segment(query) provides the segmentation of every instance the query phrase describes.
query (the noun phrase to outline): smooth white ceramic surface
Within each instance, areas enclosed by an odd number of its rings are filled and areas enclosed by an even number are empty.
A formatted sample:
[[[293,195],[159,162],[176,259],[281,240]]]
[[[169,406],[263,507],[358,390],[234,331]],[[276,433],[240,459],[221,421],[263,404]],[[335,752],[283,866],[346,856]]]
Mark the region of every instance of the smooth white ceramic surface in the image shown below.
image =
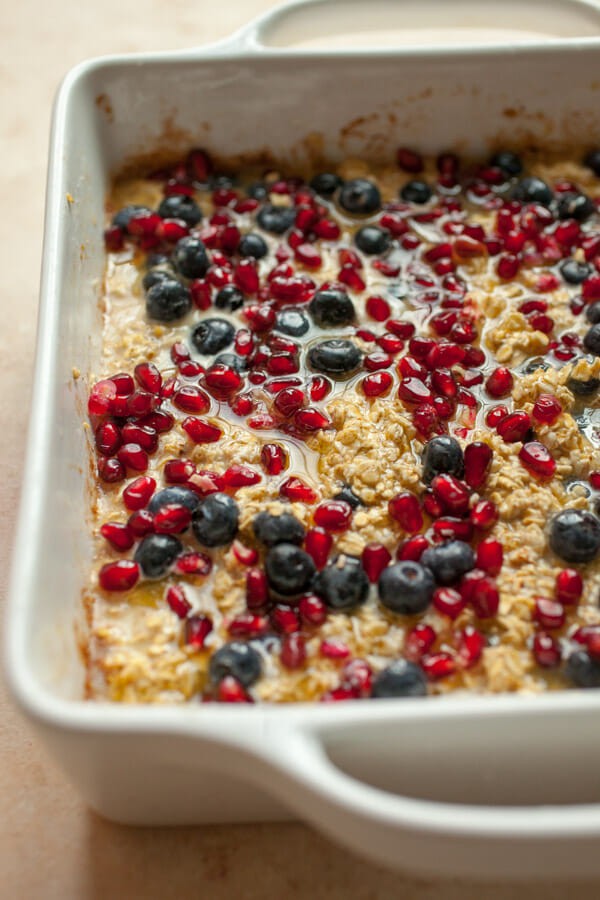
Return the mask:
[[[248,820],[297,814],[351,848],[389,865],[423,871],[494,876],[518,876],[600,872],[600,780],[595,759],[600,727],[599,692],[570,692],[537,698],[451,698],[329,706],[137,708],[81,702],[83,674],[73,628],[92,550],[80,522],[86,519],[88,455],[81,428],[87,380],[73,381],[72,370],[91,371],[98,348],[98,288],[103,266],[103,201],[110,173],[139,153],[164,146],[167,135],[175,152],[195,143],[225,154],[269,150],[289,160],[317,144],[332,158],[350,154],[384,157],[400,142],[433,151],[452,148],[477,153],[496,143],[600,143],[600,41],[589,36],[518,46],[370,52],[306,53],[267,46],[267,37],[287,21],[277,13],[222,44],[189,53],[105,59],[80,66],[68,76],[57,98],[52,144],[33,417],[15,558],[7,642],[8,672],[13,694],[92,807],[119,821],[148,824]],[[566,0],[552,8],[590,11],[593,5]]]

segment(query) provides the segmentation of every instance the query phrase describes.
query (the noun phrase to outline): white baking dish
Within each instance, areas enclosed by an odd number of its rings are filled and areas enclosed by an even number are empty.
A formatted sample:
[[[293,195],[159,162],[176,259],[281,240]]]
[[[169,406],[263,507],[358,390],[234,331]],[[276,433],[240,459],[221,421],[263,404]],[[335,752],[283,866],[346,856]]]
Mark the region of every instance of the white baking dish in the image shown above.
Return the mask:
[[[400,143],[435,150],[485,151],[492,143],[600,144],[600,38],[600,12],[595,4],[571,0],[502,5],[502,16],[523,28],[520,40],[507,45],[503,31],[484,48],[463,46],[465,23],[483,28],[482,4],[468,3],[471,18],[448,13],[451,4],[419,3],[420,20],[437,28],[455,24],[454,47],[423,47],[409,3],[370,3],[368,27],[379,40],[387,27],[409,27],[413,44],[400,50],[311,52],[286,47],[293,32],[303,40],[342,22],[348,34],[364,25],[364,3],[329,3],[321,19],[322,1],[267,16],[226,43],[184,53],[102,59],[79,66],[64,80],[54,112],[35,387],[19,529],[15,552],[7,633],[7,671],[15,698],[83,796],[100,814],[125,823],[160,824],[243,821],[299,816],[347,846],[384,864],[423,871],[486,876],[587,875],[600,873],[600,779],[597,756],[600,734],[600,693],[571,691],[542,697],[458,697],[287,707],[199,706],[146,708],[82,702],[83,670],[74,627],[92,550],[86,532],[88,452],[81,427],[85,377],[74,383],[72,369],[89,372],[98,351],[98,289],[103,267],[103,202],[110,174],[128,160],[169,144],[172,152],[198,143],[224,155],[269,149],[275,157],[302,156],[309,132],[328,155],[386,156]]]

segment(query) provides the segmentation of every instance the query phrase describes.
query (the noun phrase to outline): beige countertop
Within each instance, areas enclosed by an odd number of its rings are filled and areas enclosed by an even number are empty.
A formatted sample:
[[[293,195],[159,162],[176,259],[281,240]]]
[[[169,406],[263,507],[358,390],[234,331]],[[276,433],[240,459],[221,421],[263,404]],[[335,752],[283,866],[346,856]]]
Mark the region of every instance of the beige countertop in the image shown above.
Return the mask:
[[[390,873],[357,859],[299,824],[165,829],[129,829],[108,824],[90,813],[11,707],[0,684],[0,897],[22,900],[88,898],[152,898],[191,897],[275,900],[301,898],[377,900],[400,897],[410,900],[556,900],[600,897],[600,884],[489,885],[415,878]],[[0,222],[2,323],[0,349],[3,368],[1,402],[4,426],[0,429],[1,587],[4,595],[20,481],[28,475],[22,469],[24,430],[28,414],[35,331],[48,131],[52,98],[60,78],[74,64],[87,57],[108,53],[187,47],[224,36],[256,14],[274,5],[270,0],[232,0],[216,7],[205,0],[137,0],[103,0],[99,3],[63,0],[44,6],[35,0],[4,3],[1,29],[0,84],[3,189]]]

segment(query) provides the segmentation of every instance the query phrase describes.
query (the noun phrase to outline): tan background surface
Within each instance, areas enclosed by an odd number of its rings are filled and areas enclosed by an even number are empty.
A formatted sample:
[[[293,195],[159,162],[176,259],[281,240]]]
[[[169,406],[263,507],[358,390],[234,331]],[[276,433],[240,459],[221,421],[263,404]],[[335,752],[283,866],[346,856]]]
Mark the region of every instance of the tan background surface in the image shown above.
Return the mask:
[[[277,825],[141,830],[113,826],[90,814],[11,708],[0,685],[0,898],[33,898],[141,898],[202,897],[208,900],[306,898],[377,900],[400,897],[409,900],[551,900],[600,897],[600,884],[545,884],[534,887],[417,880],[387,872],[353,858],[301,825]],[[0,585],[3,597],[22,467],[24,429],[28,414],[33,356],[42,229],[44,185],[50,109],[55,88],[65,71],[83,58],[108,53],[185,47],[221,37],[273,4],[270,0],[233,0],[217,4],[201,0],[98,0],[61,0],[44,4],[35,0],[2,0],[0,38],[0,166],[4,180],[0,218],[0,358],[3,367],[0,382],[0,510]]]

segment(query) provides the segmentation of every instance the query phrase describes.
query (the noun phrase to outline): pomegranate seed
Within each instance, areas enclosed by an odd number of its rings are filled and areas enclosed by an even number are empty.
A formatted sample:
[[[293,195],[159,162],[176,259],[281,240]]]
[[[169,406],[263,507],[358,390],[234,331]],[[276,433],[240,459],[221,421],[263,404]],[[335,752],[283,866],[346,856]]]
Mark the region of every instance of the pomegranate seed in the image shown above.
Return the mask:
[[[346,285],[355,291],[360,292],[364,290],[366,286],[366,284],[355,267],[349,264],[343,265],[338,274],[338,279],[342,284]]]
[[[398,395],[400,399],[409,403],[418,403],[431,402],[433,398],[431,392],[421,380],[411,377],[403,380],[400,384],[398,391]]]
[[[549,451],[544,445],[536,441],[525,443],[519,452],[519,459],[528,471],[541,478],[550,478],[554,475],[556,468],[556,464]]]
[[[128,560],[118,560],[104,565],[100,570],[99,575],[99,585],[104,590],[112,592],[119,592],[126,591],[134,587],[138,580],[140,575],[140,569],[136,562]]]
[[[211,287],[202,279],[196,279],[190,283],[190,290],[192,301],[196,307],[201,310],[205,310],[209,309],[212,303],[212,294]]]
[[[586,279],[582,286],[582,296],[585,301],[592,301],[600,299],[600,275],[592,275]]]
[[[259,636],[268,632],[269,628],[269,622],[267,618],[263,616],[251,614],[241,614],[230,621],[227,627],[228,634],[232,636],[249,637]]]
[[[121,436],[124,443],[136,443],[149,453],[153,453],[157,449],[158,443],[158,439],[156,431],[152,428],[128,422],[122,427]]]
[[[291,634],[298,631],[300,627],[300,622],[299,617],[296,611],[290,607],[285,605],[279,604],[274,607],[270,614],[271,624],[276,631],[283,634]]]
[[[314,595],[305,595],[300,600],[298,604],[298,609],[304,623],[308,625],[312,625],[317,626],[322,624],[327,618],[327,608],[324,602],[318,597]]]
[[[280,660],[285,667],[292,670],[300,668],[306,660],[306,649],[304,637],[297,633],[292,634],[287,634],[283,639],[280,652]]]
[[[432,386],[436,393],[448,398],[454,398],[457,393],[457,386],[452,372],[448,369],[441,368],[433,371],[432,376]]]
[[[189,552],[183,554],[176,560],[174,569],[177,573],[185,575],[196,575],[205,576],[209,574],[212,568],[212,560],[204,554],[197,552]]]
[[[113,522],[109,522],[102,525],[100,531],[102,535],[111,545],[115,549],[122,552],[128,550],[133,546],[134,540],[134,533],[128,524]]]
[[[250,327],[253,332],[261,333],[272,328],[276,320],[276,314],[274,309],[270,306],[263,305],[259,306],[251,305],[244,308],[242,313],[248,322]]]
[[[594,636],[600,635],[599,625],[590,625],[588,626],[582,626],[577,628],[570,636],[571,640],[575,641],[588,647],[591,638]]]
[[[456,539],[466,541],[470,541],[473,535],[473,527],[470,521],[452,517],[446,516],[437,519],[433,524],[433,532],[437,539]]]
[[[146,506],[154,492],[156,488],[156,480],[149,476],[140,476],[128,485],[123,491],[122,498],[125,505],[130,511],[138,510]]]
[[[369,371],[375,371],[388,368],[392,362],[391,356],[383,352],[376,351],[366,356],[363,361],[364,367]]]
[[[437,414],[436,408],[431,404],[420,404],[414,411],[412,416],[414,425],[419,433],[424,439],[428,439],[434,433],[440,433],[440,421]]]
[[[498,276],[505,280],[511,280],[516,277],[520,267],[520,263],[519,258],[512,253],[503,253],[499,258],[496,269]]]
[[[148,466],[148,454],[136,443],[129,443],[121,446],[117,453],[118,460],[128,469],[142,472],[146,470]]]
[[[189,378],[196,378],[204,373],[205,369],[202,365],[192,360],[184,361],[178,367],[180,375]]]
[[[317,569],[321,569],[326,565],[333,543],[333,538],[324,527],[319,526],[308,530],[305,537],[305,550],[310,555],[314,562]]]
[[[246,605],[249,610],[254,610],[263,608],[268,602],[269,596],[267,579],[264,570],[257,568],[250,568],[246,573]]]
[[[223,473],[222,478],[225,486],[231,488],[238,488],[256,484],[262,480],[262,476],[249,466],[241,464],[234,464]]]
[[[345,665],[342,674],[342,689],[349,690],[357,697],[370,697],[373,674],[370,666],[365,660],[357,658],[350,661]]]
[[[104,456],[112,456],[118,449],[122,442],[118,426],[111,422],[103,422],[97,428],[95,432],[95,445],[98,452]]]
[[[101,416],[107,414],[110,409],[112,401],[117,397],[117,389],[115,383],[111,380],[107,379],[94,384],[90,391],[88,402],[88,412],[90,416]]]
[[[450,676],[456,672],[456,663],[453,657],[447,652],[440,652],[425,657],[421,659],[421,665],[428,678],[435,680]]]
[[[315,503],[318,498],[318,494],[298,477],[292,476],[285,481],[280,487],[279,491],[280,495],[288,499],[293,502],[301,502],[311,504]]]
[[[477,489],[485,483],[490,467],[493,456],[493,451],[488,445],[482,442],[473,442],[465,448],[464,454],[465,480],[471,488]]]
[[[586,644],[588,653],[591,658],[597,662],[600,662],[600,634],[596,633],[591,633],[588,638]]]
[[[133,534],[137,537],[142,537],[150,533],[154,530],[154,526],[153,515],[147,510],[137,510],[129,518],[127,523]]]
[[[179,365],[182,362],[190,360],[191,357],[189,349],[185,343],[181,342],[176,342],[171,346],[170,355],[172,361],[175,365]]]
[[[355,699],[355,693],[349,689],[339,687],[324,693],[320,699],[323,702],[339,702],[347,700]]]
[[[265,444],[261,451],[261,462],[268,475],[279,475],[288,467],[289,463],[287,452],[280,444]]]
[[[157,410],[145,416],[142,420],[139,420],[138,424],[150,427],[152,428],[160,434],[168,432],[174,426],[174,417],[169,413],[162,410]]]
[[[187,599],[184,591],[182,587],[178,585],[173,585],[168,587],[166,594],[166,602],[173,612],[181,619],[185,619],[191,610],[191,605]]]
[[[213,629],[213,624],[211,620],[208,616],[198,614],[187,617],[185,624],[185,643],[196,650],[200,650],[204,647],[206,638]]]
[[[548,394],[541,394],[535,402],[533,408],[532,415],[535,420],[541,423],[551,425],[556,421],[561,414],[563,410],[561,403],[554,395]]]
[[[457,644],[456,661],[463,668],[468,669],[475,665],[479,660],[485,647],[486,643],[485,637],[470,624],[460,633]]]
[[[395,557],[400,561],[404,560],[419,561],[423,553],[428,548],[429,543],[426,537],[422,535],[418,535],[408,539],[399,546]]]
[[[389,319],[386,323],[387,330],[398,337],[404,340],[408,340],[413,337],[415,330],[415,326],[410,322],[404,322],[399,320]]]
[[[552,630],[563,627],[565,620],[565,610],[561,603],[542,597],[536,598],[533,616],[534,620],[541,624],[544,628]]]
[[[503,405],[498,405],[490,409],[486,415],[485,418],[486,425],[491,428],[496,429],[501,420],[508,415],[508,408]]]
[[[365,309],[368,316],[378,322],[382,322],[389,318],[391,311],[389,304],[385,299],[379,296],[371,296],[366,300]]]
[[[247,423],[250,428],[257,430],[269,430],[274,428],[276,424],[276,420],[272,415],[265,413],[261,414],[258,414],[248,418]]]
[[[149,362],[145,362],[137,365],[134,370],[135,378],[141,388],[153,394],[159,394],[162,383],[162,377],[156,366]]]
[[[513,386],[513,377],[509,369],[501,366],[496,368],[487,379],[485,383],[486,389],[489,395],[495,398],[505,397],[511,393]]]
[[[240,388],[243,382],[242,376],[229,366],[217,363],[209,367],[204,376],[204,384],[214,396],[221,398],[225,398]]]
[[[429,651],[433,645],[436,639],[436,633],[431,625],[420,624],[408,631],[405,638],[404,649],[404,654],[407,659],[413,662],[419,662]]]
[[[219,427],[209,421],[190,416],[184,419],[182,423],[182,427],[190,439],[196,444],[203,444],[216,442],[220,439],[223,433]]]
[[[561,657],[561,652],[558,644],[552,636],[544,632],[539,632],[534,635],[533,644],[533,654],[538,665],[545,668],[551,668],[555,667],[560,663]]]
[[[498,511],[494,503],[488,500],[480,500],[471,510],[470,515],[470,519],[474,527],[483,530],[489,530],[497,522],[499,515]]]
[[[397,150],[396,157],[398,167],[411,174],[417,174],[423,171],[423,160],[420,154],[407,148],[400,148]]]
[[[104,240],[107,251],[112,252],[118,252],[124,248],[124,238],[123,231],[117,226],[112,226],[104,231]]]
[[[319,651],[320,655],[326,658],[337,660],[342,659],[346,659],[350,654],[349,648],[340,639],[331,639],[327,640],[322,640],[320,646]]]
[[[182,532],[187,529],[191,521],[191,512],[189,508],[181,504],[173,503],[162,506],[154,515],[154,529],[157,533],[172,534],[177,534]]]
[[[481,571],[474,569],[463,577],[460,584],[460,592],[466,602],[472,605],[476,615],[480,618],[488,618],[493,616],[497,613],[499,605],[499,593],[495,581],[488,575]]]
[[[223,478],[212,472],[200,470],[192,474],[187,482],[187,486],[202,496],[221,491],[224,489],[225,485]]]
[[[428,353],[425,360],[427,367],[431,370],[441,367],[450,367],[455,364],[463,362],[465,355],[465,351],[463,347],[455,343],[446,341],[441,341],[434,345]]]
[[[435,590],[432,598],[432,602],[437,611],[454,619],[459,615],[466,606],[466,602],[458,591],[449,587],[442,587]]]
[[[300,410],[295,413],[293,421],[296,426],[300,431],[310,433],[323,429],[330,428],[332,424],[331,420],[325,414],[314,408],[308,408]]]
[[[317,269],[321,267],[322,263],[322,258],[319,252],[314,246],[309,243],[302,243],[294,249],[294,256],[297,262],[306,267],[312,269]]]
[[[600,472],[591,472],[589,478],[590,484],[594,490],[600,490]]]
[[[313,229],[316,236],[324,240],[333,241],[338,240],[341,234],[340,229],[335,221],[327,219],[322,219],[314,224]]]
[[[404,346],[404,341],[399,338],[395,335],[391,333],[386,333],[376,339],[377,344],[385,353],[394,355],[400,352]]]
[[[277,394],[274,405],[279,412],[285,416],[290,416],[303,406],[306,400],[304,393],[300,390],[292,387],[283,390]]]
[[[435,497],[441,504],[444,512],[457,516],[465,515],[468,511],[470,494],[468,489],[463,483],[453,476],[448,474],[442,474],[434,477],[431,483],[431,488]]]
[[[296,357],[287,353],[277,353],[273,355],[267,360],[266,367],[269,374],[276,375],[283,375],[295,373],[299,371],[299,365]]]
[[[216,693],[216,699],[218,702],[231,703],[252,703],[254,702],[244,687],[235,677],[228,675],[219,683]]]
[[[576,605],[582,596],[583,590],[583,579],[579,572],[573,569],[563,569],[556,575],[556,597],[558,601],[564,605]]]
[[[361,387],[366,397],[378,397],[388,392],[393,384],[393,379],[390,373],[385,371],[378,371],[365,377],[361,383]]]
[[[312,401],[317,402],[324,399],[329,393],[331,389],[331,382],[324,376],[317,375],[312,378],[309,384],[309,394]]]
[[[364,547],[361,557],[362,566],[368,577],[371,583],[376,583],[383,571],[391,561],[391,555],[384,545],[377,543],[370,543]]]
[[[397,495],[390,500],[388,504],[388,511],[391,517],[400,524],[401,528],[410,534],[420,531],[423,526],[423,517],[419,501],[417,497],[408,490]]]
[[[173,398],[173,402],[181,411],[204,414],[210,409],[210,401],[207,395],[198,387],[191,385],[184,385],[175,392]]]
[[[531,428],[531,420],[528,414],[522,411],[518,411],[508,415],[501,420],[497,427],[498,433],[506,443],[513,443],[525,440],[526,437]]]
[[[315,524],[329,532],[340,532],[345,531],[349,528],[352,518],[353,511],[351,505],[342,500],[325,500],[315,510],[314,517]]]
[[[236,539],[232,544],[232,551],[237,561],[246,566],[252,566],[258,561],[258,553],[255,549],[246,546]]]
[[[196,469],[195,465],[192,461],[183,459],[173,459],[166,462],[164,469],[164,476],[167,483],[176,484],[182,484],[188,481],[191,476],[195,473]]]

